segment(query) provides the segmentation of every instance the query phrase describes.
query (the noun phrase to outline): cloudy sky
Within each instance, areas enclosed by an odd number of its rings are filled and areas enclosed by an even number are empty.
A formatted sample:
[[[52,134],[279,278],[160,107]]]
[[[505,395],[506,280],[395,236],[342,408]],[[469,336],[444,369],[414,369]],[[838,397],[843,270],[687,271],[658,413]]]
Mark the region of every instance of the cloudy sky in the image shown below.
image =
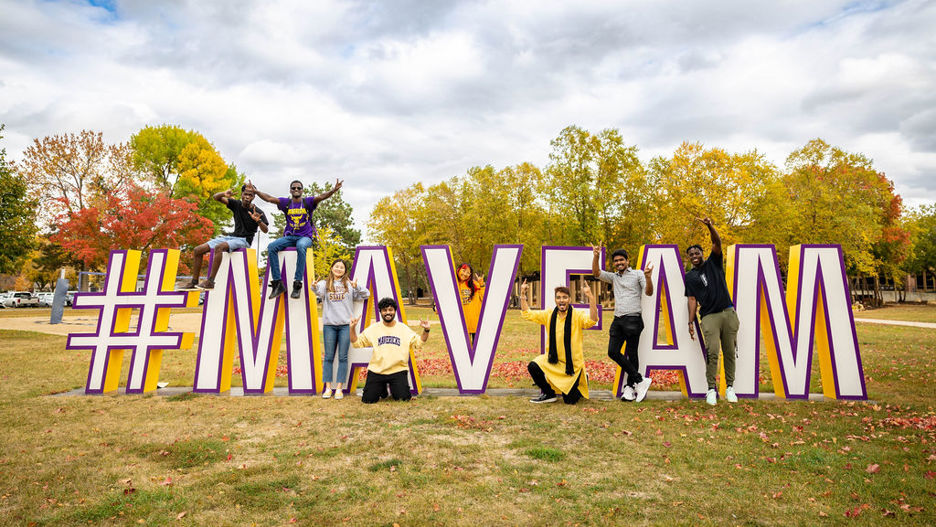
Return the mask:
[[[936,1],[671,1],[543,0],[522,2],[405,0],[372,1],[30,1],[0,0],[0,121],[7,126],[2,144],[15,160],[33,138],[88,129],[103,131],[108,142],[121,142],[145,125],[170,123],[199,131],[264,190],[286,196],[289,180],[345,180],[345,194],[361,227],[378,198],[417,181],[431,184],[463,173],[471,166],[491,164],[498,168],[527,161],[546,166],[552,138],[571,123],[595,132],[616,127],[644,158],[670,153],[684,140],[736,151],[759,149],[781,167],[787,154],[815,137],[873,158],[910,206],[936,200]]]

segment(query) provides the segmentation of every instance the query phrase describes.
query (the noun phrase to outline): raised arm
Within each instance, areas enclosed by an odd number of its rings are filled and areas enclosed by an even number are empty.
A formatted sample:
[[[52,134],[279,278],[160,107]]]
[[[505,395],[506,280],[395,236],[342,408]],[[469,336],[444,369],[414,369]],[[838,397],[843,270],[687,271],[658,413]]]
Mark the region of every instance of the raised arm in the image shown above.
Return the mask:
[[[213,199],[227,205],[229,199],[233,198],[233,189],[227,189],[229,190],[219,192],[213,195],[212,198]]]
[[[248,181],[247,186],[255,192],[256,196],[267,202],[274,204],[279,205],[279,201],[278,198],[264,192],[258,190],[252,183],[253,182]]]
[[[520,290],[520,303],[521,311],[525,312],[529,310],[529,305],[527,299],[527,294],[529,290],[529,284],[524,280],[521,285]]]
[[[420,337],[423,343],[427,341],[430,331],[430,323],[428,319],[420,320],[420,326],[423,330],[421,333]]]
[[[592,292],[591,287],[586,283],[583,289],[583,292],[589,304],[589,310],[590,308],[589,316],[592,321],[597,322],[598,320],[598,313],[597,302],[595,296]]]
[[[330,197],[341,188],[343,184],[343,180],[336,180],[335,185],[329,190],[319,195],[314,198],[316,203],[320,202]]]
[[[699,220],[705,225],[706,225],[710,233],[712,243],[712,247],[711,252],[721,254],[722,252],[722,245],[720,237],[716,230],[714,228],[712,220],[708,216]]]
[[[600,269],[599,265],[600,247],[596,246],[592,246],[593,252],[592,270],[594,278],[599,278],[601,269]]]
[[[644,275],[646,284],[645,289],[645,296],[652,296],[654,292],[654,287],[652,277],[653,266],[649,265],[648,267],[643,270]]]

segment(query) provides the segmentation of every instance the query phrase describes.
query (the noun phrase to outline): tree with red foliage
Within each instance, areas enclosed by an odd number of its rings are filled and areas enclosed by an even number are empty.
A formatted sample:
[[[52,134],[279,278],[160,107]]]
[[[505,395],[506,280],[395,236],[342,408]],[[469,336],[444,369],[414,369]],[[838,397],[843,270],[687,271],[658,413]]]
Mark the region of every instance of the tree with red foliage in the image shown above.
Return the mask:
[[[197,204],[183,199],[174,199],[165,192],[148,190],[131,183],[124,188],[104,196],[100,204],[61,215],[58,219],[60,223],[59,231],[52,236],[53,241],[59,244],[74,258],[82,262],[89,268],[103,268],[107,261],[110,251],[114,249],[135,249],[145,251],[154,248],[178,248],[191,239],[207,239],[212,235],[213,225],[211,221],[196,214]],[[184,268],[184,263],[180,261],[180,267]]]

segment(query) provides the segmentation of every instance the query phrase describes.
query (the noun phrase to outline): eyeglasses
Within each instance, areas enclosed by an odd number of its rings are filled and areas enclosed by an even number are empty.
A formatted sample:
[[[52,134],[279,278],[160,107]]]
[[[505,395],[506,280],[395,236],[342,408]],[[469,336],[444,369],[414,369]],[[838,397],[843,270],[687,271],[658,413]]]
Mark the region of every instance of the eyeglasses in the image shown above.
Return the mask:
[[[302,187],[300,186],[294,186],[290,187],[290,190],[302,190]]]

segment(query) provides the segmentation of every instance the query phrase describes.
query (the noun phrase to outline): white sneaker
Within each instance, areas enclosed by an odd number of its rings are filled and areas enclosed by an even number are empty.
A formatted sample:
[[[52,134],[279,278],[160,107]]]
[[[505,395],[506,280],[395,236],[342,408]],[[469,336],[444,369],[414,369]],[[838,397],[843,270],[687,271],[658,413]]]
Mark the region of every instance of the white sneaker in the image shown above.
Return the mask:
[[[322,398],[324,399],[328,399],[332,397],[332,390],[330,389],[325,389],[322,394]]]
[[[639,402],[643,401],[646,396],[650,386],[652,383],[652,379],[649,377],[644,377],[642,381],[635,386],[636,394],[635,402]]]
[[[628,385],[624,387],[621,399],[623,401],[634,401],[636,397],[636,393],[633,387]]]
[[[733,387],[729,386],[726,388],[725,397],[726,401],[730,403],[734,403],[738,402],[738,398],[733,389]]]
[[[717,403],[717,394],[716,390],[712,389],[709,389],[706,395],[706,403],[714,407]]]
[[[334,399],[339,400],[343,399],[344,397],[343,390],[341,389],[335,389]]]

